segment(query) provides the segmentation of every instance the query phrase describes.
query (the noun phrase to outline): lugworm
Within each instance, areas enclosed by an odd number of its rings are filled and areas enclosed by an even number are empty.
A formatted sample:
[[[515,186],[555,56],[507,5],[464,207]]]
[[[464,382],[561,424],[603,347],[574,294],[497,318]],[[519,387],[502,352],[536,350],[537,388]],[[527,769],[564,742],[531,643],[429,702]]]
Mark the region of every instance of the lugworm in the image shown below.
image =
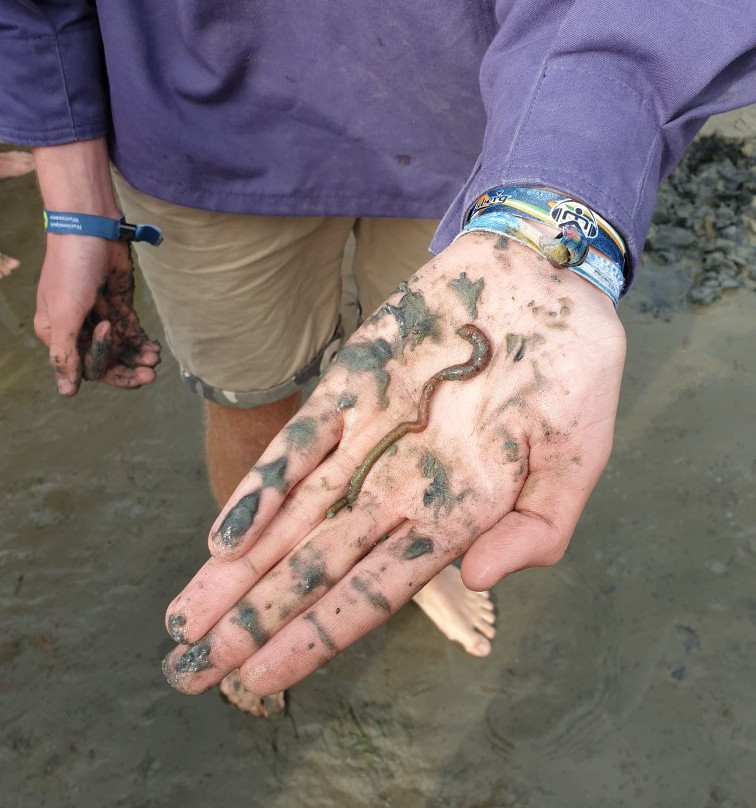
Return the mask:
[[[353,503],[358,496],[366,478],[375,463],[395,442],[408,433],[420,433],[427,427],[430,413],[430,401],[440,381],[463,381],[475,377],[487,367],[491,359],[492,349],[490,341],[483,331],[473,324],[465,324],[455,332],[471,344],[473,349],[470,359],[466,363],[449,366],[434,374],[422,387],[416,420],[401,422],[385,435],[370,451],[351,477],[346,495],[332,504],[325,515],[328,519],[332,518],[343,508]]]

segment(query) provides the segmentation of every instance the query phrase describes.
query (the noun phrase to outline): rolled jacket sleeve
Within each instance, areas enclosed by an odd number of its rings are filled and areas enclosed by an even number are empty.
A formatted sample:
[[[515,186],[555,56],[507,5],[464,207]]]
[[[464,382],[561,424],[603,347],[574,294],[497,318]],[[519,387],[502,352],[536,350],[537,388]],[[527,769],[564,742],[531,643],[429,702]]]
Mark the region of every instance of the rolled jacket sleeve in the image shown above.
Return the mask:
[[[35,146],[53,145],[92,138],[105,134],[109,126],[107,85],[98,20],[94,2],[79,0],[40,2],[28,2],[20,0],[3,0],[0,6],[0,140],[22,145]]]
[[[756,101],[756,7],[750,0],[725,2],[618,0],[596,3],[591,0],[514,2],[497,0],[496,12],[499,29],[483,60],[479,81],[488,118],[482,152],[470,177],[444,217],[431,248],[437,253],[456,236],[472,203],[482,192],[499,185],[549,186],[590,205],[622,232],[629,249],[628,284],[641,251],[655,202],[658,184],[671,171],[707,116]]]

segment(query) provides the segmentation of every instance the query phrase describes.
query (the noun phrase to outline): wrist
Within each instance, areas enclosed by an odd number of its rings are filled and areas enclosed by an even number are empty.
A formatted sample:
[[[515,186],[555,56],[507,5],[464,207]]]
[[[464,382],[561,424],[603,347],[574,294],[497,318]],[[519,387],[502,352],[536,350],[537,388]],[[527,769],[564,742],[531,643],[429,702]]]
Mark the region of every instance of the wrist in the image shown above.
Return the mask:
[[[40,188],[45,207],[49,210],[68,211],[120,219],[121,213],[116,204],[110,172],[110,166],[105,138],[98,138],[93,140],[81,141],[50,147],[38,147],[33,150]]]
[[[506,309],[511,302],[518,307],[527,307],[533,303],[539,307],[546,306],[558,311],[562,299],[567,298],[579,305],[581,312],[591,318],[602,317],[619,322],[617,309],[610,297],[603,291],[583,277],[563,267],[555,267],[534,250],[495,233],[473,230],[463,232],[445,251],[457,264],[474,266],[484,273],[486,288],[492,291],[496,300],[496,308]]]

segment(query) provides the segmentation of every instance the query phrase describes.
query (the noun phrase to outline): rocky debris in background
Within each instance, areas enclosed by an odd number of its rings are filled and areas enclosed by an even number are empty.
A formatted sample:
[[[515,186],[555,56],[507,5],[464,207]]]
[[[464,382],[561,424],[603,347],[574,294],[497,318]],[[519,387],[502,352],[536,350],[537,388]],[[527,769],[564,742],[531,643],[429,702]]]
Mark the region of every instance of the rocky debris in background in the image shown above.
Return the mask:
[[[661,186],[639,273],[640,308],[656,312],[688,301],[700,305],[708,305],[721,298],[724,291],[745,286],[756,290],[756,164],[753,153],[756,139],[736,140],[710,135],[695,140],[671,175]]]

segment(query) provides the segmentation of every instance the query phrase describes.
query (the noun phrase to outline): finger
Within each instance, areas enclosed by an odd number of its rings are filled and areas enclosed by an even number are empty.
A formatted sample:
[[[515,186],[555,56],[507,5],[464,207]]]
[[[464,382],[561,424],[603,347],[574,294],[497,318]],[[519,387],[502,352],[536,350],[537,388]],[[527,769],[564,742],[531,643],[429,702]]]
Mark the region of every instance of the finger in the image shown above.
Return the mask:
[[[110,363],[112,348],[112,333],[111,324],[107,321],[101,321],[95,327],[92,333],[91,343],[84,355],[84,378],[89,381],[96,381],[102,378],[107,370]]]
[[[123,365],[116,365],[108,369],[98,381],[122,389],[137,389],[143,386],[153,383],[157,378],[157,374],[152,368],[142,367],[131,368]]]
[[[155,367],[160,361],[161,348],[159,343],[149,341],[143,331],[141,337],[125,336],[120,329],[123,323],[117,322],[117,327],[113,335],[114,346],[113,353],[119,363],[129,367],[136,367],[140,366]]]
[[[164,662],[164,669],[172,685],[185,693],[198,693],[217,683],[227,674],[242,664],[286,623],[319,600],[328,589],[350,571],[372,548],[377,540],[365,541],[363,536],[351,541],[329,525],[293,551],[279,564],[262,578],[207,634],[191,645],[181,645],[167,656]],[[197,627],[195,623],[184,627],[185,636]]]
[[[262,539],[263,530],[274,533],[269,540],[291,547],[303,538],[326,514],[330,507],[344,495],[350,480],[368,453],[390,428],[403,419],[403,414],[395,411],[392,405],[377,418],[364,416],[359,403],[355,406],[356,396],[335,395],[325,386],[315,392],[299,412],[273,441],[257,465],[237,488],[210,531],[209,545],[212,555],[225,560],[237,558]],[[265,484],[265,476],[285,463],[285,481],[279,485]],[[349,416],[345,418],[343,402],[350,399]],[[371,399],[366,396],[366,408],[372,408]]]
[[[62,396],[69,397],[77,394],[82,378],[82,363],[77,343],[83,320],[75,315],[71,317],[66,311],[50,318],[50,337],[49,352],[50,362],[54,369],[57,389]]]
[[[161,347],[159,343],[145,342],[134,360],[134,365],[155,368],[161,361]]]
[[[567,453],[562,459],[540,458],[531,452],[529,473],[512,511],[477,539],[466,553],[461,568],[464,583],[468,588],[480,591],[489,589],[508,574],[527,568],[553,565],[562,558],[590,494],[595,486],[608,460],[608,451],[604,454],[596,451],[590,465],[583,465],[578,454]]]
[[[441,541],[408,529],[380,544],[348,575],[335,586],[311,608],[279,631],[241,667],[242,683],[257,695],[273,693],[289,687],[316,670],[361,637],[384,622],[407,602],[432,578],[452,561],[459,548],[452,543],[446,545]]]
[[[159,343],[147,340],[146,335],[143,341],[124,337],[120,330],[115,329],[113,333],[114,346],[113,353],[117,358],[119,364],[123,364],[128,367],[142,366],[153,367],[160,363],[161,347]]]
[[[259,461],[237,487],[211,528],[208,541],[211,554],[224,560],[233,560],[248,551],[279,510],[286,497],[298,482],[311,473],[339,441],[342,433],[342,423],[339,413],[332,407],[328,409],[319,402],[311,399],[274,439]],[[290,502],[287,510],[296,523],[295,531],[300,539],[323,517],[319,509],[300,510],[297,503],[313,492],[314,485],[310,485]],[[310,518],[297,520],[297,513],[310,513]]]
[[[258,582],[270,571],[292,568],[292,574],[305,576],[294,588],[296,592],[314,587],[316,582],[331,585],[367,552],[374,544],[393,530],[403,521],[402,517],[367,497],[359,505],[338,520],[323,520],[324,507],[320,511],[320,522],[311,533],[306,532],[295,541],[290,536],[282,538],[266,532],[251,552],[239,559],[229,562],[220,562],[214,559],[207,563],[169,607],[166,621],[169,631],[177,622],[181,625],[180,642],[193,642],[207,633],[241,597],[257,590]],[[315,575],[318,560],[327,559],[329,563],[322,573]],[[306,586],[304,578],[311,582]]]
[[[175,642],[184,644],[194,642],[210,629],[215,622],[239,600],[262,575],[249,561],[246,555],[234,561],[224,562],[211,557],[199,570],[183,590],[169,605],[166,612],[165,623],[168,633]],[[208,611],[205,600],[209,597],[224,607],[213,621],[212,616],[205,617]]]

